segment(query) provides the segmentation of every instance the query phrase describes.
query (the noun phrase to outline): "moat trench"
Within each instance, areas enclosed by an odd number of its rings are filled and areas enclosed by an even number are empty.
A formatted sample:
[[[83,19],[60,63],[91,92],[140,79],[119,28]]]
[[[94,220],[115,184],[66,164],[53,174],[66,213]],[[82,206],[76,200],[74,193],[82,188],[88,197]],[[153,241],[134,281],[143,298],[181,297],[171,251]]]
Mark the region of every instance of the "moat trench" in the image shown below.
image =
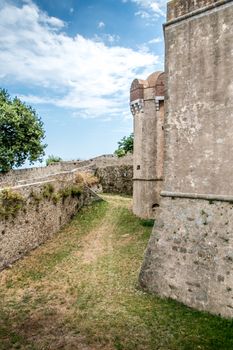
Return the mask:
[[[146,350],[161,349],[165,350],[180,349],[233,349],[233,322],[203,313],[197,312],[175,302],[161,299],[153,295],[146,294],[138,288],[138,276],[144,253],[152,228],[149,222],[136,218],[131,212],[132,198],[113,195],[103,195],[104,201],[82,209],[69,225],[39,248],[0,274],[0,350],[19,349],[41,350],[45,349],[54,350],[58,349],[75,350],[130,350],[137,349]]]

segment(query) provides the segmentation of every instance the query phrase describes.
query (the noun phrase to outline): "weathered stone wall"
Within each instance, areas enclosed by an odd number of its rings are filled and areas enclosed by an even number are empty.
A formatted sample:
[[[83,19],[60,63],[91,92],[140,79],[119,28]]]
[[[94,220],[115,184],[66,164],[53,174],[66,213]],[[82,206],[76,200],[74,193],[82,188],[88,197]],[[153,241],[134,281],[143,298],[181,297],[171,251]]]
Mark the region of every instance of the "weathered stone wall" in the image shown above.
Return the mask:
[[[116,193],[132,195],[133,191],[133,166],[131,165],[118,165],[116,166],[112,166],[98,167],[96,170],[95,174],[99,180],[101,185],[102,185],[103,192],[110,193]]]
[[[146,253],[140,276],[141,285],[148,290],[180,301],[192,307],[218,314],[227,317],[233,317],[233,280],[232,276],[233,264],[233,237],[232,233],[233,223],[233,205],[225,202],[210,202],[203,200],[166,198],[161,202],[160,213],[153,231]]]
[[[116,155],[112,154],[105,154],[107,155],[102,155],[97,157],[86,160],[72,162],[74,161],[61,162],[62,170],[64,171],[71,170],[77,168],[93,168],[100,167],[117,165],[132,164],[132,155],[130,154],[126,155],[123,157],[118,158]]]
[[[233,86],[232,82],[233,74],[233,1],[217,1],[215,7],[201,10],[201,1],[196,3],[200,11],[193,13],[177,22],[169,22],[165,27],[167,88],[165,104],[165,147],[164,184],[160,206],[157,212],[157,224],[147,250],[140,278],[143,286],[164,296],[175,298],[193,307],[222,315],[226,317],[233,317],[233,285],[232,268],[233,234],[232,204],[233,198],[232,166],[233,162]]]
[[[0,174],[0,187],[10,186],[14,186],[15,185],[20,184],[21,181],[24,182],[32,181],[34,179],[39,179],[44,177],[48,175],[52,175],[58,173],[62,171],[61,163],[56,163],[46,167],[38,167],[22,169],[12,170],[7,173],[3,174]]]
[[[228,182],[232,175],[233,151],[232,137],[233,133],[232,113],[233,107],[233,84],[232,80],[233,72],[233,41],[231,33],[233,26],[233,8],[231,2],[231,6],[218,7],[218,11],[210,11],[200,16],[195,16],[174,25],[169,26],[165,29],[166,49],[167,83],[166,117],[165,134],[166,141],[165,178],[165,190],[175,192],[179,191],[186,192],[209,193],[222,195],[233,194],[233,182]]]
[[[194,11],[203,10],[204,7],[212,6],[216,6],[220,1],[218,0],[173,0],[168,3],[167,19],[168,21],[176,19],[182,16],[184,16]],[[227,1],[225,0],[221,0],[222,3]]]
[[[1,176],[0,191],[9,186],[13,194],[18,193],[24,200],[22,207],[18,210],[7,215],[1,205],[0,199],[0,269],[1,269],[23,256],[29,251],[45,241],[61,228],[64,224],[68,223],[72,216],[83,206],[94,200],[101,199],[95,194],[101,190],[101,185],[92,185],[91,189],[84,185],[84,189],[80,195],[73,193],[69,193],[71,189],[75,190],[80,185],[76,183],[77,172],[84,173],[97,174],[102,183],[104,192],[111,192],[132,194],[133,163],[132,154],[121,158],[111,155],[106,155],[83,161],[63,162],[45,167],[28,169],[16,170]],[[51,194],[46,190],[46,186],[50,186]]]
[[[104,193],[118,193],[132,195],[133,191],[133,157],[131,153],[127,155],[119,158],[114,155],[96,158],[87,165],[81,169],[90,172],[97,177]]]
[[[20,184],[25,184],[31,182],[40,181],[46,177],[50,177],[62,172],[66,173],[76,169],[90,170],[94,170],[98,167],[102,167],[106,166],[115,165],[116,166],[126,164],[133,164],[132,155],[126,155],[125,157],[119,158],[116,156],[111,154],[109,155],[102,155],[91,159],[79,161],[64,161],[47,166],[22,169],[13,170],[5,174],[0,174],[0,187],[13,186]]]
[[[17,193],[21,195],[25,201],[20,209],[8,215],[0,213],[0,270],[13,262],[22,257],[28,252],[44,242],[60,229],[64,224],[68,223],[74,214],[84,205],[88,204],[94,200],[99,200],[99,198],[92,190],[85,186],[79,195],[77,192],[77,185],[70,178],[65,181],[55,179],[48,182],[39,183],[14,187],[11,190],[13,194]],[[76,193],[67,194],[71,188],[76,189]],[[51,194],[46,186],[54,190]],[[57,197],[60,190],[63,194],[59,197]]]

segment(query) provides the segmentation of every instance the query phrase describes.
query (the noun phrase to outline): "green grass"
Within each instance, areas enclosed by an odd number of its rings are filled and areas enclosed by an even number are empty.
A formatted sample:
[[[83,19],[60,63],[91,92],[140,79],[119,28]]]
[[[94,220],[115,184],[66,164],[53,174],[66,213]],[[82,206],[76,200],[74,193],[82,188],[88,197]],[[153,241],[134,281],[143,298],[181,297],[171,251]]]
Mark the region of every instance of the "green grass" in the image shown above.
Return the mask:
[[[138,288],[138,275],[147,243],[150,236],[152,222],[138,219],[130,212],[131,198],[105,195],[107,202],[101,202],[82,209],[72,222],[45,244],[24,259],[16,263],[11,270],[6,270],[1,273],[0,300],[0,350],[17,349],[35,350],[48,349],[78,349],[77,344],[85,349],[118,350],[194,350],[198,349],[213,350],[233,350],[233,322],[205,313],[198,312],[172,300],[166,300],[144,292]]]

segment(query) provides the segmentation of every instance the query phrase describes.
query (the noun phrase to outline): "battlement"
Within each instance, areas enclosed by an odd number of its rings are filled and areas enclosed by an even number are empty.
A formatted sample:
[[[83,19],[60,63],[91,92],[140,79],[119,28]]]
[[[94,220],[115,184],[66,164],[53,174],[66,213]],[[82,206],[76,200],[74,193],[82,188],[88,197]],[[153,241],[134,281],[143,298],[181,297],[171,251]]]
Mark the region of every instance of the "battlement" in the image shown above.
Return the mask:
[[[216,5],[216,6],[220,3],[226,2],[228,1],[220,0],[171,0],[167,5],[167,21],[171,21],[188,14],[194,11],[200,10],[212,5]]]
[[[157,73],[152,73],[146,80],[142,80],[136,79],[132,82],[130,90],[130,101],[131,105],[134,101],[144,100],[142,99],[148,99],[148,98],[150,94],[151,91],[151,96],[152,100],[158,96],[164,96],[165,94],[165,74],[162,72],[155,72]],[[145,90],[147,90],[152,90],[149,92]]]

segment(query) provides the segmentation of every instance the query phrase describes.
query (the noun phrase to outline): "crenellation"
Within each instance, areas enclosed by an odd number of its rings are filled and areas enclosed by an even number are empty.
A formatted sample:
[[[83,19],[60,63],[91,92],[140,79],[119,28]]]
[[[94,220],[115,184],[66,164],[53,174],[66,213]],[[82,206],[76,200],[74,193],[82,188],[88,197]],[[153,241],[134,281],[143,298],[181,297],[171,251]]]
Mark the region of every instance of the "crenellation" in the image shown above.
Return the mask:
[[[136,101],[139,100],[143,100],[144,96],[144,89],[146,82],[142,80],[136,79],[132,82],[130,92],[130,102]]]

